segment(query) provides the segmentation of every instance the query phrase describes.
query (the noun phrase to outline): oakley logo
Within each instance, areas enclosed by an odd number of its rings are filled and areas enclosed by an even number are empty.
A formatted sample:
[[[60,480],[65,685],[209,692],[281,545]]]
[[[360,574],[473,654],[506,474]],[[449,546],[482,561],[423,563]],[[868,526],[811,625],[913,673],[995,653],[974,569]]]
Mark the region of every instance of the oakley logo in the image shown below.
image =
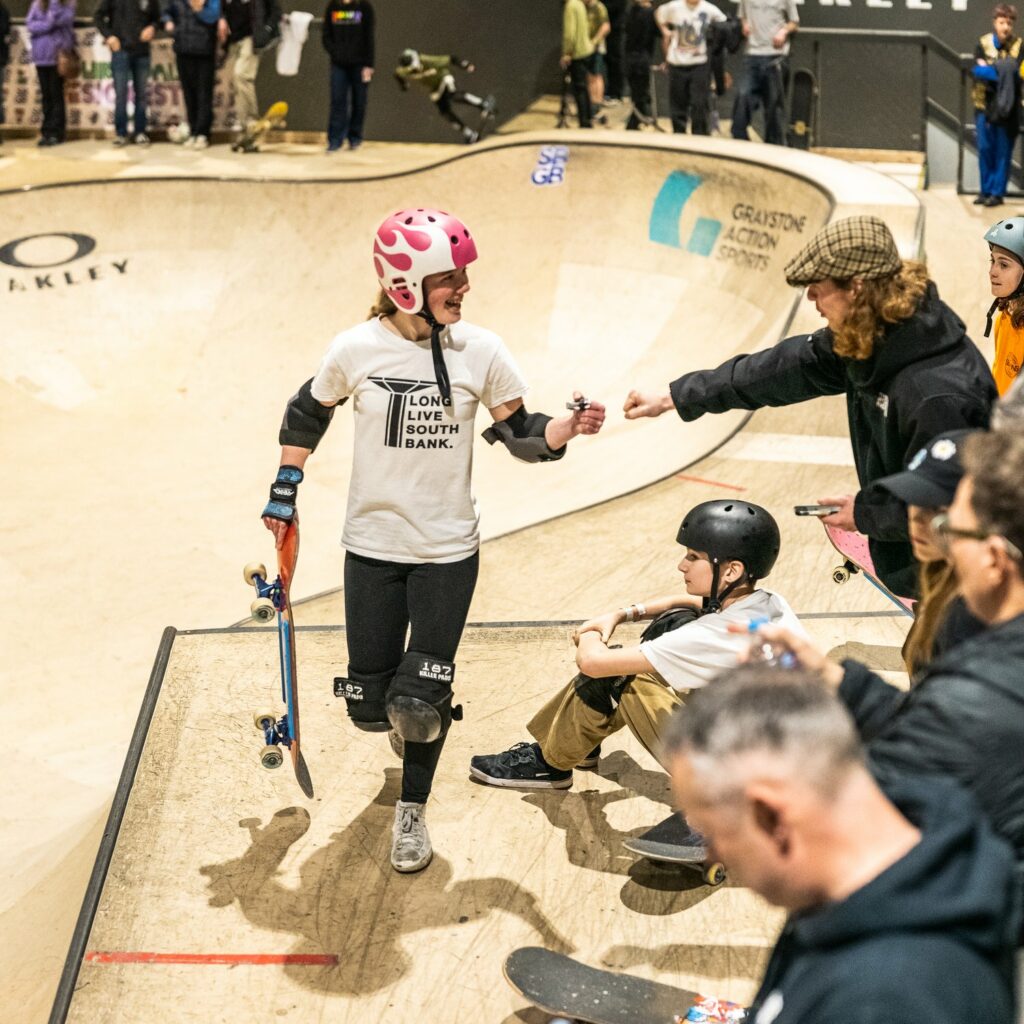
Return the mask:
[[[44,269],[62,266],[88,256],[96,247],[96,240],[90,236],[71,232],[56,232],[28,236],[8,242],[0,248],[0,263],[20,269]]]

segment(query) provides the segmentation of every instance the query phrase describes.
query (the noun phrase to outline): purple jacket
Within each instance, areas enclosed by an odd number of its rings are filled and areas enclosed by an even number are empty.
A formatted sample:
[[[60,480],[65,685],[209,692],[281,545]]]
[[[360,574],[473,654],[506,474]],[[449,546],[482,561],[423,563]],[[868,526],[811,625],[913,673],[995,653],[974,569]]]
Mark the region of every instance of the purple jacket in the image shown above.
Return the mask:
[[[75,38],[73,28],[75,13],[75,0],[69,0],[65,3],[58,0],[50,0],[48,9],[44,10],[39,0],[34,0],[26,16],[26,25],[30,36],[32,61],[36,66],[55,66],[57,62],[57,54],[62,49],[75,49]]]

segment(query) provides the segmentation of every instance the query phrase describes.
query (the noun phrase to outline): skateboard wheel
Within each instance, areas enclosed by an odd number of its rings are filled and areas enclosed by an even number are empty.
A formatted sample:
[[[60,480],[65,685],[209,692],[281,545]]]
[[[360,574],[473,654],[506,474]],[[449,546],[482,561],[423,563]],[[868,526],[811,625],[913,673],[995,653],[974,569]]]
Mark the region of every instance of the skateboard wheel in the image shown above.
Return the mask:
[[[276,614],[276,610],[272,601],[268,598],[259,598],[252,602],[250,608],[253,618],[261,622],[271,622]]]
[[[718,862],[714,862],[705,866],[703,873],[703,878],[706,884],[712,887],[716,887],[722,884],[726,878],[726,870],[724,865]]]
[[[249,585],[253,585],[256,576],[266,579],[267,571],[263,563],[255,562],[251,562],[246,565],[243,571],[244,581]]]
[[[277,720],[277,716],[273,713],[268,711],[263,711],[255,713],[253,721],[257,729],[263,730],[267,725],[274,726]]]
[[[263,768],[270,770],[279,768],[283,762],[283,756],[279,748],[275,746],[268,746],[264,748],[261,757],[261,764]]]
[[[850,571],[844,566],[839,566],[834,569],[832,573],[833,581],[838,584],[846,583],[850,577]]]

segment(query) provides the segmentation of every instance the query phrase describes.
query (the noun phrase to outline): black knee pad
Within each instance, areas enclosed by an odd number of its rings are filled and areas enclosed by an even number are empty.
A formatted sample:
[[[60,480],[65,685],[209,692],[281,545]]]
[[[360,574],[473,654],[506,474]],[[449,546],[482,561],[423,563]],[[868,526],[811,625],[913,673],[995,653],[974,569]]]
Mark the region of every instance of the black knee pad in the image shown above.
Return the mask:
[[[349,667],[349,677],[335,677],[334,682],[334,696],[343,697],[346,701],[348,714],[354,725],[363,731],[376,732],[387,731],[390,727],[385,705],[387,688],[394,676],[394,671],[378,673],[366,673],[358,672]]]
[[[613,715],[624,690],[635,677],[634,675],[595,678],[580,672],[572,681],[576,696],[586,705],[593,710],[608,717]]]
[[[387,692],[386,711],[392,728],[408,742],[430,743],[446,733],[453,719],[460,720],[462,716],[461,706],[452,707],[454,663],[424,652],[408,651],[403,659]]]

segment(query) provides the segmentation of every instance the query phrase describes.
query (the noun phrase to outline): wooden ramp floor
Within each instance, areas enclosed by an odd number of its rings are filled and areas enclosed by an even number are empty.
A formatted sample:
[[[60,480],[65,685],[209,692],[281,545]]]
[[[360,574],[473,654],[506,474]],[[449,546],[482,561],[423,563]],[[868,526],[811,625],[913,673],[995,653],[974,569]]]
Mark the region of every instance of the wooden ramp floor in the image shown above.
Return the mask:
[[[340,627],[305,627],[298,632],[303,745],[316,792],[305,799],[286,764],[272,773],[259,767],[262,738],[253,725],[253,713],[278,707],[276,629],[237,629],[165,634],[166,667],[158,661],[136,738],[137,762],[129,762],[107,834],[113,855],[101,855],[62,985],[69,1021],[319,1021],[537,1021],[501,979],[501,961],[516,946],[539,943],[602,964],[741,1001],[750,997],[779,924],[779,914],[739,887],[706,888],[695,875],[653,867],[625,853],[620,842],[662,819],[670,805],[666,776],[626,732],[609,742],[597,772],[579,772],[570,791],[529,793],[488,788],[468,779],[469,758],[526,738],[524,723],[547,695],[573,672],[568,623],[470,625],[460,648],[458,696],[467,717],[449,735],[427,816],[436,854],[427,871],[401,876],[388,866],[391,824],[401,771],[384,734],[368,735],[352,728],[330,685],[344,659],[344,634]],[[859,634],[901,636],[898,618],[829,616],[807,621],[825,647]]]

